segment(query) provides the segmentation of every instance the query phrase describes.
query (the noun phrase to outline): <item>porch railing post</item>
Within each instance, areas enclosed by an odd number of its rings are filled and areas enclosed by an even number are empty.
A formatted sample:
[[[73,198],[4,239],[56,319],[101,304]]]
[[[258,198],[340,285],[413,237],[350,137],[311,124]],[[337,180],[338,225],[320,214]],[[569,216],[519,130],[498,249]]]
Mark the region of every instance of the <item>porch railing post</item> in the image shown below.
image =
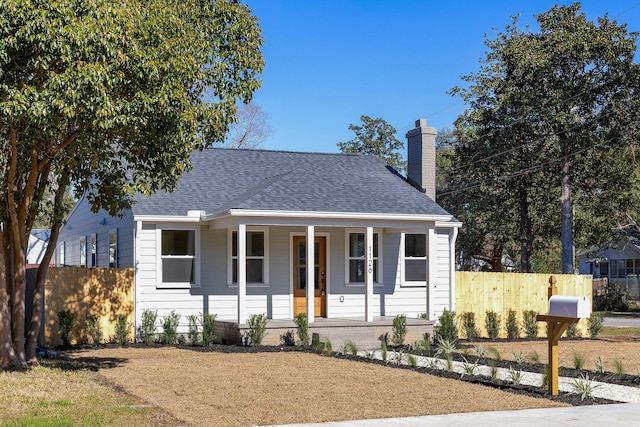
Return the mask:
[[[365,279],[365,318],[366,322],[373,322],[373,286],[374,276],[373,272],[374,268],[374,261],[373,244],[374,240],[373,233],[373,227],[366,227],[365,240],[365,268],[366,272]]]

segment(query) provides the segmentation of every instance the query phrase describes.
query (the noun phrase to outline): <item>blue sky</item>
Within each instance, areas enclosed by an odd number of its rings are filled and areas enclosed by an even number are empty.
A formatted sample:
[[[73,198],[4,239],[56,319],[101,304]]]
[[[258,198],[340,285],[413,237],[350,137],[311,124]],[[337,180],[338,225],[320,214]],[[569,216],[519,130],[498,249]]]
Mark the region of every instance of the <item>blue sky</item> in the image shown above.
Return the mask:
[[[405,134],[418,118],[427,118],[428,125],[437,129],[452,128],[455,118],[464,111],[465,105],[458,99],[447,95],[448,90],[463,83],[460,77],[479,70],[479,60],[485,53],[485,34],[492,38],[511,21],[511,16],[519,14],[521,26],[535,24],[534,15],[545,12],[555,4],[568,4],[572,2],[537,0],[432,1],[422,0],[383,1],[378,0],[244,0],[259,19],[265,40],[263,50],[266,62],[261,87],[253,98],[267,112],[274,134],[262,145],[263,149],[322,152],[338,152],[337,143],[352,139],[354,134],[348,128],[349,124],[359,124],[361,115],[383,118],[398,130],[397,138],[405,142]],[[640,31],[640,0],[590,0],[581,2],[583,10],[591,21],[607,13],[621,23],[627,23],[630,31]]]

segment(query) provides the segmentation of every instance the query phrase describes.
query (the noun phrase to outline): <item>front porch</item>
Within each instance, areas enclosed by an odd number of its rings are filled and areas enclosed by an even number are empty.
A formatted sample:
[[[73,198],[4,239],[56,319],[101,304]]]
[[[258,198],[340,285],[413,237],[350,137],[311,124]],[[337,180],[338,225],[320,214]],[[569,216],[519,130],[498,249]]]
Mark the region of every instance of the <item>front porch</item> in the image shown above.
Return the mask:
[[[360,349],[376,349],[380,347],[379,337],[388,332],[391,339],[394,316],[374,316],[373,321],[355,318],[315,318],[314,322],[309,324],[309,336],[315,333],[319,334],[320,341],[330,341],[334,350],[338,350],[346,341],[352,341]],[[247,324],[240,324],[236,322],[216,321],[216,329],[218,338],[224,344],[240,344],[242,335],[248,330]],[[263,341],[263,345],[277,345],[281,344],[280,336],[291,329],[296,335],[296,326],[293,320],[277,320],[269,319],[267,325],[267,332]],[[405,340],[405,344],[424,338],[425,333],[433,334],[434,321],[420,318],[407,318],[407,332]]]

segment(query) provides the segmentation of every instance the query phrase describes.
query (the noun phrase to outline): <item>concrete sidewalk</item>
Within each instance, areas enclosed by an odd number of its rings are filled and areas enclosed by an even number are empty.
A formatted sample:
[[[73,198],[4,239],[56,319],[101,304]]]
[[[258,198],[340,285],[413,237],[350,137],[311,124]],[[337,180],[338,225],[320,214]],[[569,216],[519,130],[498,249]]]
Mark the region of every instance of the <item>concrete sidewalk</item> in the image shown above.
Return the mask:
[[[486,425],[529,427],[548,426],[571,426],[578,427],[591,426],[626,427],[640,424],[640,403],[580,406],[563,408],[552,408],[509,411],[481,412],[416,417],[360,420],[307,424],[290,424],[289,427],[295,426],[318,427],[382,427],[395,426],[407,427],[452,426],[488,426]]]

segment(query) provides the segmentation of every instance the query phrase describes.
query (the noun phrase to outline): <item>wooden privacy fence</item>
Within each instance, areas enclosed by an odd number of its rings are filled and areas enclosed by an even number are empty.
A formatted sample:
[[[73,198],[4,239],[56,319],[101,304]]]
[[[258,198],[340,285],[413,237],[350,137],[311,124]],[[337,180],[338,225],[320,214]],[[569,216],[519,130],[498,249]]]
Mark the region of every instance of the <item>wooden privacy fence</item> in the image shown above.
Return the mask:
[[[57,317],[57,313],[62,310],[69,310],[77,315],[75,328],[71,331],[71,343],[88,342],[86,317],[93,314],[99,316],[99,321],[103,334],[103,341],[109,341],[115,334],[116,318],[118,314],[127,314],[129,323],[133,326],[134,316],[134,302],[133,269],[101,268],[63,267],[61,268],[49,268],[46,281],[44,302],[45,306],[43,323],[44,329],[44,345],[51,347],[62,343],[60,338]],[[132,326],[130,340],[135,339]]]
[[[540,314],[547,314],[548,306],[547,289],[549,285],[550,274],[515,273],[473,272],[459,271],[455,273],[456,279],[456,315],[458,316],[465,312],[471,312],[475,313],[476,324],[481,336],[486,337],[487,333],[485,326],[486,310],[492,310],[500,315],[500,338],[506,338],[506,322],[509,310],[516,310],[516,318],[522,330],[523,310],[533,310]],[[554,275],[557,279],[558,295],[575,296],[585,296],[592,300],[592,276],[563,274]],[[578,324],[578,329],[582,336],[588,336],[588,327],[586,319],[582,319]],[[544,326],[539,326],[539,336],[547,335]],[[458,317],[458,327],[461,332],[461,322]]]

